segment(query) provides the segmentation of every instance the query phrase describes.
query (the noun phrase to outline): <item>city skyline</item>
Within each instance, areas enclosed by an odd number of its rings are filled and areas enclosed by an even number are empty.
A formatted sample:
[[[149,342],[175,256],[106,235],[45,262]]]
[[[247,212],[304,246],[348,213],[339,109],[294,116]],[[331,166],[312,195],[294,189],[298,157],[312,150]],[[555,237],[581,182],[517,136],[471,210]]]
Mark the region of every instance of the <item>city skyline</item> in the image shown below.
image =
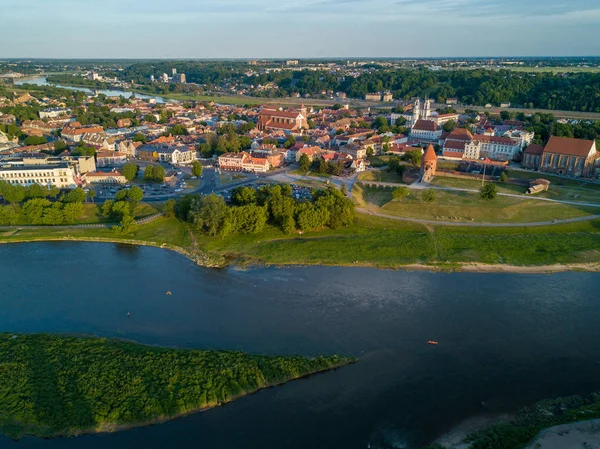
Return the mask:
[[[6,21],[0,32],[0,39],[7,44],[0,51],[0,58],[147,58],[160,59],[245,58],[345,58],[362,57],[383,58],[507,56],[591,56],[600,54],[599,39],[600,8],[594,0],[571,0],[568,5],[559,0],[520,2],[516,0],[428,0],[424,1],[406,0],[310,0],[305,2],[264,0],[210,0],[199,2],[179,0],[166,6],[156,0],[107,1],[84,5],[74,0],[62,0],[40,4],[35,0],[9,1],[3,9]],[[36,22],[34,34],[27,22]]]

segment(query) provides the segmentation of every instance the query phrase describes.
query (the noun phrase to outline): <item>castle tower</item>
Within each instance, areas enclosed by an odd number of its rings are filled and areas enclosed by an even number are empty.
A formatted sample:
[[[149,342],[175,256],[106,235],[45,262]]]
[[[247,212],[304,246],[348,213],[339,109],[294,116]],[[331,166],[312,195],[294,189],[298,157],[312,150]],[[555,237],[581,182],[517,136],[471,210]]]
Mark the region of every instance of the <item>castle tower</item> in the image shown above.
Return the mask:
[[[433,147],[432,144],[429,144],[422,157],[420,175],[421,173],[421,182],[429,182],[435,176],[437,167],[437,156]]]

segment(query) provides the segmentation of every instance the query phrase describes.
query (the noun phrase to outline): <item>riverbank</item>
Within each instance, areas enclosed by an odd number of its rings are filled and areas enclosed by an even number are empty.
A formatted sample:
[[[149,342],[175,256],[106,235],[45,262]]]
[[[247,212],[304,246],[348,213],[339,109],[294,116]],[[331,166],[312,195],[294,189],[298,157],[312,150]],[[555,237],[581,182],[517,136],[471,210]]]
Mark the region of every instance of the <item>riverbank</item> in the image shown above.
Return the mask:
[[[530,407],[523,408],[513,415],[484,416],[470,419],[462,423],[454,429],[436,440],[430,448],[439,449],[546,449],[573,447],[578,443],[600,443],[600,394],[594,393],[588,395],[565,397],[540,401]]]
[[[0,334],[0,350],[2,357],[0,369],[0,432],[14,439],[27,435],[42,437],[73,436],[89,433],[109,432],[163,422],[225,404],[246,395],[293,380],[337,368],[356,361],[348,357],[261,356],[229,351],[178,349],[155,347],[114,339],[44,334],[6,334]]]
[[[287,235],[277,228],[269,226],[260,234],[240,234],[223,238],[209,236],[195,230],[187,224],[174,218],[159,218],[149,223],[140,224],[137,230],[127,235],[119,235],[106,228],[16,228],[0,234],[0,243],[40,241],[76,241],[109,242],[158,247],[175,251],[206,267],[223,267],[234,265],[245,267],[268,266],[300,266],[305,265],[371,267],[391,269],[440,271],[541,273],[573,271],[600,271],[600,220],[535,228],[472,228],[433,226],[401,222],[357,213],[356,222],[350,226],[335,230],[329,229],[301,234]]]

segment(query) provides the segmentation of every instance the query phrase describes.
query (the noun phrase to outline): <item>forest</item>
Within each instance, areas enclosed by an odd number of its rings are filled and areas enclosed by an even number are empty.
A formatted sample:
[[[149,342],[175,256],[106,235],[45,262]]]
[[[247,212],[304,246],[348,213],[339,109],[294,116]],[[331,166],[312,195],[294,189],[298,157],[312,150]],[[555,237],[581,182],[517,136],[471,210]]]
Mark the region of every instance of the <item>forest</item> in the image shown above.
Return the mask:
[[[351,358],[343,357],[258,356],[239,352],[159,348],[111,339],[43,334],[30,335],[2,333],[0,337],[0,409],[0,431],[11,438],[17,439],[25,435],[48,437],[76,435],[86,432],[111,431],[118,427],[142,425],[166,420],[226,403],[246,394],[310,374],[332,369],[355,361]]]

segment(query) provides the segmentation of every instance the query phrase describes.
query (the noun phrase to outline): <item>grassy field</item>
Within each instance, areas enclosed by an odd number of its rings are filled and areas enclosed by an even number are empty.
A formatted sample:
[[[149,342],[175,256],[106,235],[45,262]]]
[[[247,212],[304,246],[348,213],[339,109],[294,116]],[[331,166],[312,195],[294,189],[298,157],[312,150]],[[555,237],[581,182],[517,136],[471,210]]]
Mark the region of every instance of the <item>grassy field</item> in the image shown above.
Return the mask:
[[[429,183],[434,186],[476,190],[481,189],[482,185],[481,180],[456,178],[455,178],[437,176]],[[514,184],[496,182],[495,184],[499,193],[518,194],[525,194],[527,189],[526,187]],[[487,180],[486,183],[490,183]]]
[[[202,251],[211,262],[224,263],[235,261],[239,263],[262,264],[366,265],[389,268],[398,268],[408,264],[501,263],[515,265],[543,265],[559,263],[600,262],[600,220],[531,228],[510,228],[426,226],[362,214],[358,214],[353,226],[335,230],[328,229],[300,234],[287,235],[277,228],[269,226],[261,233],[254,235],[241,234],[227,237],[211,237],[190,229],[189,225],[174,218],[161,218],[139,226],[137,230],[127,235],[119,235],[106,228],[58,229],[54,228],[30,229],[0,233],[0,242],[58,239],[102,239],[132,243],[136,242],[184,248],[191,252]]]
[[[402,175],[396,172],[389,172],[386,170],[369,170],[359,174],[358,179],[360,181],[390,182],[393,183],[403,183]]]
[[[0,398],[0,432],[13,438],[29,435],[45,437],[78,435],[85,432],[96,433],[168,420],[182,415],[221,405],[258,390],[314,373],[328,370],[353,362],[352,358],[340,357],[261,356],[229,351],[178,349],[145,346],[134,343],[102,338],[79,337],[44,334],[33,335],[0,333]]]
[[[381,167],[388,165],[388,163],[390,156],[386,155],[381,155],[377,156],[373,156],[368,158],[369,163],[370,162],[371,166],[376,168]]]
[[[408,196],[400,200],[393,200],[392,195],[392,189],[364,188],[356,186],[354,192],[358,205],[374,212],[390,215],[411,218],[446,221],[492,223],[521,223],[547,221],[600,214],[600,207],[586,207],[539,201],[532,199],[522,199],[500,196],[491,201],[485,201],[480,199],[477,193],[446,191],[436,190],[436,201],[432,203],[422,202],[421,191],[411,190]]]

